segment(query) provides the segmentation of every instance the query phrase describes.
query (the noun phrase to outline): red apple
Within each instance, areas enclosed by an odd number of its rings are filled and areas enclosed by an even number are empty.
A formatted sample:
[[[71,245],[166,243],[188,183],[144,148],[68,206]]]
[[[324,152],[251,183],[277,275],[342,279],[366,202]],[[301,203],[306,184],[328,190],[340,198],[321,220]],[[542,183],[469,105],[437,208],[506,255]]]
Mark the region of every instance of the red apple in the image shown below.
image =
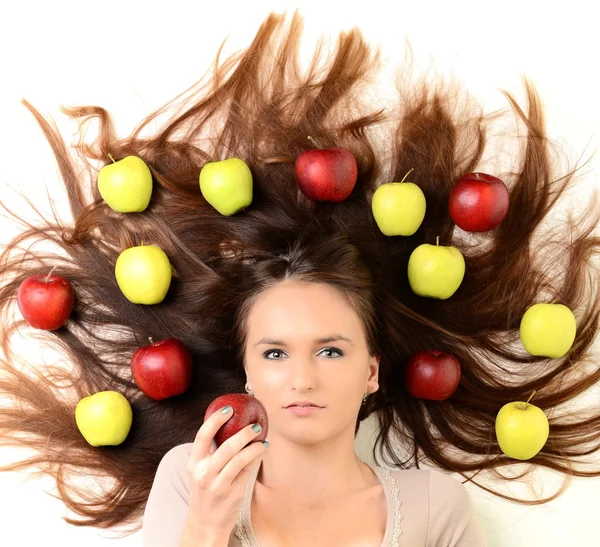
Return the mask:
[[[160,400],[181,394],[186,391],[191,382],[193,370],[193,361],[191,351],[179,339],[171,338],[154,342],[151,337],[149,339],[151,343],[136,350],[131,360],[131,369],[136,385],[149,397],[155,400]]]
[[[207,408],[204,418],[204,422],[215,412],[228,405],[233,408],[233,415],[217,432],[214,438],[217,449],[221,444],[247,426],[256,423],[261,424],[262,430],[251,442],[266,440],[268,431],[268,419],[266,410],[260,401],[253,396],[243,393],[229,393],[221,396],[215,399]]]
[[[464,175],[455,184],[449,196],[448,206],[450,215],[454,223],[464,230],[471,232],[484,232],[496,228],[505,218],[509,209],[509,193],[508,189],[502,180],[494,176],[476,172]]]
[[[57,330],[64,324],[70,315],[74,306],[74,291],[69,281],[59,275],[43,275],[28,276],[20,285],[17,294],[17,300],[18,306],[23,316],[30,326],[44,330]]]
[[[351,193],[356,183],[358,171],[356,160],[349,149],[341,147],[323,148],[305,150],[299,154],[295,162],[295,176],[300,191],[309,199],[313,201],[327,201],[337,203],[345,200]]]
[[[440,351],[430,350],[423,350],[412,355],[408,361],[405,371],[405,382],[408,390],[411,395],[418,398],[433,400],[444,400],[448,398],[456,391],[461,379],[461,368],[457,359],[452,355]]]

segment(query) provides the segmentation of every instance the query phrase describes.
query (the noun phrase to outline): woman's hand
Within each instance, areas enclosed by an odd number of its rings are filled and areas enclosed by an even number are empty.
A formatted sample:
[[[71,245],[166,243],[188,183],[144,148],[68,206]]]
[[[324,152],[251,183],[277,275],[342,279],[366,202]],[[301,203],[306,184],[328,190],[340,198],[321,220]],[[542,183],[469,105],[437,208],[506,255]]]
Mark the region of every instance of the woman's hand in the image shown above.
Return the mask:
[[[220,428],[234,413],[230,406],[228,413],[214,412],[203,424],[196,435],[187,467],[187,472],[189,479],[189,502],[188,529],[197,531],[199,536],[210,537],[228,537],[236,522],[245,496],[245,491],[251,475],[266,453],[267,447],[261,442],[252,442],[260,431],[254,431],[250,425],[239,431],[217,448],[213,438]]]

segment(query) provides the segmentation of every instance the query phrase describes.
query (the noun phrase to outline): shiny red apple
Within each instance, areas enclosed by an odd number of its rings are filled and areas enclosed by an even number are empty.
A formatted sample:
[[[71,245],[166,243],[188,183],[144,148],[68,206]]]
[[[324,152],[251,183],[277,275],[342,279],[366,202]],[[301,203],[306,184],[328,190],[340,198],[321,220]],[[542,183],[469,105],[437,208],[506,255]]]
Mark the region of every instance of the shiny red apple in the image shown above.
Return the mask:
[[[508,189],[502,180],[489,174],[476,172],[467,174],[457,180],[450,193],[448,205],[449,213],[454,223],[462,229],[471,232],[484,232],[496,228],[505,218],[509,209],[509,193]]]
[[[228,405],[233,408],[233,415],[217,432],[214,438],[217,448],[224,442],[242,429],[254,423],[261,424],[262,430],[251,442],[266,440],[268,431],[268,419],[266,410],[260,401],[253,396],[242,393],[229,393],[221,396],[212,401],[205,413],[204,422],[215,412]]]
[[[74,291],[69,281],[59,275],[41,274],[27,277],[19,286],[17,294],[17,302],[21,313],[29,325],[35,328],[45,330],[57,330],[66,322],[71,313],[74,306]]]
[[[461,367],[456,357],[444,352],[432,350],[423,350],[412,355],[408,361],[405,371],[405,383],[410,394],[414,397],[431,400],[444,400],[448,398],[456,391],[461,379]]]
[[[135,382],[142,392],[154,400],[160,400],[181,394],[186,391],[192,381],[193,365],[193,360],[191,352],[188,347],[175,337],[154,342],[151,337],[149,339],[151,343],[136,350],[131,360],[131,370]]]
[[[351,193],[357,180],[358,170],[355,157],[349,149],[341,147],[333,147],[329,148],[319,148],[306,150],[299,154],[295,161],[295,178],[300,191],[309,199],[313,201],[326,201],[337,203],[345,200]]]

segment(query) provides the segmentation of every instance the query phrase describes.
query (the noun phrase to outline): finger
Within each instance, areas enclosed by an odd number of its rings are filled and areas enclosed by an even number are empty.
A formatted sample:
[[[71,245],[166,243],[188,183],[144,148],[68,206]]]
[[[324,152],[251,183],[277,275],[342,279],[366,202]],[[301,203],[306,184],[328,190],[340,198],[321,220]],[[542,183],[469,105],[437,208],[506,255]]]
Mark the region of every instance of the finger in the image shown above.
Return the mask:
[[[194,440],[190,458],[190,463],[195,463],[207,457],[211,453],[209,452],[215,436],[220,427],[229,420],[234,413],[233,409],[228,414],[223,414],[219,409],[211,415],[202,425],[199,429]]]
[[[216,479],[217,487],[229,489],[240,487],[247,484],[250,475],[254,472],[266,453],[267,449],[261,442],[255,441],[232,458],[218,475]]]
[[[220,473],[230,460],[240,452],[250,443],[256,439],[260,432],[255,432],[252,428],[252,423],[233,435],[219,446],[217,450],[210,460],[209,465],[210,471],[212,475],[216,475]]]

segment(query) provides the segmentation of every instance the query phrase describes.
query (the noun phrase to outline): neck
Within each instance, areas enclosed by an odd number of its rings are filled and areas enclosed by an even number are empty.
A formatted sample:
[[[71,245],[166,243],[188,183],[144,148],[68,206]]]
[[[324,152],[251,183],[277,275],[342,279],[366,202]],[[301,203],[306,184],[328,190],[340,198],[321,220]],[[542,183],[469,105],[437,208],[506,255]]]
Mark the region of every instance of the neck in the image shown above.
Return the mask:
[[[270,445],[262,462],[257,478],[257,485],[272,494],[280,494],[298,501],[304,500],[313,504],[340,496],[362,490],[373,483],[373,474],[366,464],[359,459],[354,450],[353,430],[340,436],[321,443],[309,445],[296,443],[271,431],[269,437]]]

